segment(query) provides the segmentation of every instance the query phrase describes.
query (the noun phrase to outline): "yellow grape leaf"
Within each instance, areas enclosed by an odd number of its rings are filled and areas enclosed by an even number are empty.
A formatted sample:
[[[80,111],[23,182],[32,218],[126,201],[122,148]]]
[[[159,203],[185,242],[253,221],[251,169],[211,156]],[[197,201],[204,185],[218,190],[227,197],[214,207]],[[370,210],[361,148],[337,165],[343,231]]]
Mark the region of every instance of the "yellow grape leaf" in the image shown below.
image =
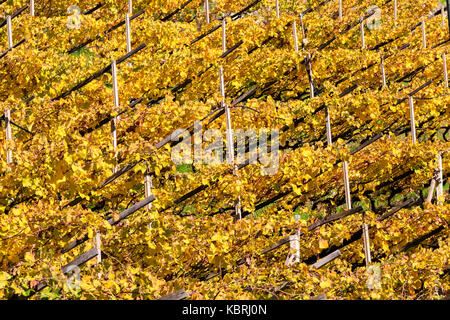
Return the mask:
[[[24,257],[25,259],[25,261],[29,262],[33,262],[34,260],[33,256],[30,252],[26,252]]]
[[[120,218],[120,213],[118,212],[114,212],[113,215],[113,221],[115,222],[119,220]]]
[[[0,289],[6,287],[7,283],[7,280],[11,278],[11,277],[8,273],[1,271],[0,274]]]
[[[293,185],[292,188],[295,195],[301,195],[301,191],[300,188],[299,188],[295,185]]]
[[[320,238],[319,241],[319,247],[320,249],[324,249],[328,248],[329,244],[328,246],[328,241],[324,239]]]
[[[323,290],[324,289],[331,287],[331,281],[329,280],[325,280],[320,282],[320,286]]]

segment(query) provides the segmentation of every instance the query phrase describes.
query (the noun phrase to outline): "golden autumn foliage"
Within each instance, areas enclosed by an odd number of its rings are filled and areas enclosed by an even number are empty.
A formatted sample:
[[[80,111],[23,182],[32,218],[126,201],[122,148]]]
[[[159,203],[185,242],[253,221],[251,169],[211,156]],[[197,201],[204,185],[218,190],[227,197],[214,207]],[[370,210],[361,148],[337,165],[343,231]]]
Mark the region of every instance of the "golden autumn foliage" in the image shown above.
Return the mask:
[[[396,21],[392,0],[345,0],[342,21],[337,14],[337,1],[310,0],[280,1],[280,18],[275,17],[275,0],[210,0],[211,22],[206,23],[203,0],[132,0],[131,47],[137,51],[117,65],[119,107],[114,106],[111,62],[127,55],[124,19],[128,10],[127,1],[105,0],[98,8],[82,16],[80,29],[67,29],[68,7],[76,4],[84,14],[98,3],[82,0],[57,0],[50,3],[37,1],[33,18],[27,8],[12,19],[13,44],[21,43],[9,51],[6,25],[0,28],[0,178],[0,299],[156,299],[183,288],[192,299],[308,299],[324,293],[330,299],[438,299],[449,294],[449,237],[450,206],[448,202],[450,94],[443,77],[443,54],[449,53],[449,31],[436,0],[399,1]],[[201,119],[203,128],[226,132],[225,117],[219,116],[221,99],[218,68],[224,69],[226,101],[230,108],[233,129],[278,129],[280,134],[279,169],[272,175],[263,175],[263,162],[239,167],[237,180],[231,165],[193,163],[179,167],[170,159],[174,144],[166,139],[177,129],[188,129]],[[94,247],[97,232],[101,235],[101,263],[94,257],[80,267],[80,282],[77,288],[70,287],[61,268]],[[381,29],[364,28],[365,49],[361,47],[360,17],[365,17],[371,4],[381,8]],[[300,263],[285,265],[290,245],[286,241],[272,250],[265,250],[300,229]],[[373,278],[365,261],[361,224],[368,224],[372,265],[381,275],[375,289],[367,285]],[[431,179],[438,164],[437,155],[442,154],[443,196],[426,203]],[[152,208],[143,207],[123,219],[120,214],[145,198],[144,176],[148,169],[152,175]],[[0,1],[0,22],[30,2],[24,0]],[[352,205],[356,212],[346,210],[342,161],[348,164]],[[411,144],[408,96],[413,95],[418,142]],[[111,142],[110,120],[117,115],[117,153]],[[311,99],[310,83],[304,57],[311,55],[311,73],[316,95]],[[339,257],[317,269],[313,264],[339,249]],[[4,113],[11,111],[12,139],[7,139]],[[226,18],[226,55],[222,52],[221,18]],[[235,219],[233,206],[238,196],[245,218]],[[327,144],[326,113],[331,121],[332,145]],[[294,51],[293,24],[295,19],[300,51]],[[427,45],[423,48],[421,22],[425,20]],[[75,238],[83,242],[70,250],[65,250]],[[381,71],[382,58],[387,82],[383,87]],[[113,176],[116,162],[123,174]],[[12,151],[12,163],[7,162],[7,151]]]

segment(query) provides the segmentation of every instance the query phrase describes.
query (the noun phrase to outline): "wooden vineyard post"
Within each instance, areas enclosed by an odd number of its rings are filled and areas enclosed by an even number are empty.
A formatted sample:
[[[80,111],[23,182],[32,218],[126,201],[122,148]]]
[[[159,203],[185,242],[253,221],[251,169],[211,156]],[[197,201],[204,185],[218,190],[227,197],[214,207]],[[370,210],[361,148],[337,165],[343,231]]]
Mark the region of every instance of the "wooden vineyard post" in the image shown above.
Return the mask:
[[[439,195],[443,194],[443,184],[441,189],[440,190],[441,186],[440,182],[442,182],[442,161],[441,154],[440,152],[437,156],[437,167],[434,169],[426,201],[427,203],[431,203],[432,198],[433,198],[434,191],[436,188],[436,198],[439,199]]]
[[[290,249],[285,262],[285,265],[290,266],[288,265],[292,265],[295,263],[299,263],[300,261],[300,229],[298,229],[295,235],[290,235],[289,237],[289,241]],[[295,221],[298,221],[300,218],[300,216],[296,214],[295,217]]]
[[[233,165],[233,175],[238,177],[238,168],[235,162],[234,157],[234,146],[232,134],[231,118],[230,114],[229,107],[225,102],[225,95],[224,76],[223,69],[224,68],[220,67],[219,72],[220,84],[220,88],[222,100],[222,106],[225,110],[226,124],[226,128],[228,159]],[[226,17],[224,17],[222,21],[222,48],[224,54],[226,51]],[[235,210],[236,216],[240,219],[242,219],[242,215],[240,203],[240,197],[239,195],[235,203]]]
[[[363,18],[360,18],[360,25],[361,41],[361,45],[362,49],[365,49],[365,41],[364,26],[364,22]]]
[[[363,220],[363,227],[362,225],[363,231],[363,241],[364,245],[365,261],[366,267],[368,267],[371,263],[371,257],[370,246],[369,235],[368,226]]]
[[[309,80],[310,88],[310,97],[313,98],[314,96],[314,88],[312,80],[311,58],[311,55],[308,53],[307,57],[305,59],[305,64],[307,71]],[[294,46],[295,52],[298,53],[299,51],[297,28],[296,22],[294,19],[293,26],[293,30]]]
[[[10,113],[10,109],[6,109],[8,110],[5,110],[5,122],[6,140],[7,142],[12,140],[11,124]],[[11,21],[11,17],[12,16],[8,15],[6,20],[7,22],[7,35],[8,49],[13,49],[12,28]],[[6,157],[8,166],[12,163],[12,151],[8,145],[6,152]]]
[[[393,1],[394,5],[394,20],[397,20],[398,14],[398,9],[397,0],[395,0]]]
[[[7,37],[8,49],[12,49],[13,47],[12,29],[11,21],[11,17],[9,14],[6,18],[7,22]]]
[[[350,186],[349,180],[348,165],[347,161],[343,161],[343,167],[344,185],[346,205],[347,211],[352,209],[351,199]],[[365,253],[366,265],[367,267],[371,262],[370,248],[369,241],[368,227],[366,223],[364,223],[364,215],[363,218],[363,227],[362,225],[363,231],[364,249]],[[329,114],[329,110],[326,106],[326,115],[327,137],[328,146],[332,146],[331,128]]]
[[[298,52],[299,50],[298,42],[297,31],[296,21],[294,19],[293,26],[293,32],[294,42],[294,46],[295,52]]]
[[[10,109],[6,109],[8,110],[5,110],[5,122],[6,138],[6,142],[11,141],[12,137],[11,128]],[[9,166],[12,162],[12,151],[8,145],[7,147],[6,154],[7,163]]]
[[[409,105],[410,117],[411,129],[411,133],[412,143],[415,144],[416,142],[416,131],[414,113],[414,104],[413,97],[411,96],[409,96]]]
[[[227,147],[228,159],[229,163],[233,164],[233,174],[238,177],[237,171],[237,167],[234,160],[234,147],[232,135],[231,117],[230,116],[229,106],[225,102],[225,96],[224,79],[223,68],[221,67],[219,68],[220,88],[222,100],[222,107],[224,108],[226,121],[226,127]],[[235,210],[236,216],[240,219],[242,219],[242,215],[240,205],[240,197],[239,195],[235,205]]]
[[[224,54],[226,51],[226,17],[223,17],[222,22],[222,48]]]
[[[338,15],[339,13],[339,19],[341,22],[343,17],[342,12],[342,0],[338,0],[339,4]]]
[[[209,0],[205,0],[205,9],[206,23],[208,24],[210,23],[210,19],[209,4]]]
[[[422,34],[422,38],[423,48],[425,49],[427,47],[426,38],[426,32],[425,21],[422,21],[421,26]]]
[[[144,176],[144,181],[145,197],[147,198],[151,196],[152,195],[151,191],[152,185],[152,180],[150,170],[148,166]],[[146,207],[147,210],[150,210],[152,206],[152,205],[151,201]]]
[[[382,55],[381,60],[381,64],[380,62],[381,68],[382,84],[383,87],[387,86],[386,85],[385,67],[384,64],[384,58]]]
[[[352,209],[351,202],[350,185],[349,182],[348,165],[347,161],[343,161],[343,166],[344,184],[345,196],[346,202],[346,206],[347,210],[351,210]]]
[[[95,238],[95,246],[97,250],[97,264],[101,263],[102,256],[101,255],[101,239],[100,234],[101,233],[97,232]]]
[[[94,239],[94,245],[96,249],[97,253],[97,265],[101,263],[102,259],[101,250],[101,236],[99,232],[97,232]],[[98,273],[98,279],[102,278],[101,277],[101,273]]]
[[[445,26],[445,12],[444,7],[445,9],[444,5],[442,5],[441,10],[441,20],[442,28],[446,27]]]
[[[312,74],[311,57],[310,53],[308,53],[307,56],[307,61],[308,69],[307,67],[308,76],[310,87],[310,98],[314,98],[315,96],[313,81]]]
[[[126,42],[127,52],[128,54],[131,50],[131,39],[130,22],[130,18],[129,14],[127,14],[125,15],[126,33]]]
[[[289,236],[289,241],[290,249],[285,262],[285,265],[289,266],[300,262],[300,231],[298,230],[295,235],[293,235]]]
[[[331,123],[329,109],[327,105],[325,112],[326,112],[326,126],[327,140],[328,146],[332,146],[332,140],[331,127]]]
[[[306,44],[308,44],[308,39],[307,41],[304,25],[303,19],[303,15],[304,14],[300,13],[301,33],[302,31],[302,45],[303,51]]]
[[[309,53],[305,59],[305,64],[307,71],[309,80],[310,88],[310,97],[313,98],[314,96],[314,88],[312,80],[311,60],[311,57]],[[298,38],[297,33],[297,27],[296,22],[294,19],[293,26],[294,48],[297,53],[299,52]]]
[[[437,157],[438,167],[437,179],[436,194],[437,199],[439,206],[442,202],[438,199],[443,195],[443,181],[442,162],[442,155],[440,152]]]
[[[117,65],[116,60],[112,60],[111,67],[112,76],[113,88],[113,97],[114,105],[117,109],[119,106],[118,85],[117,82]]]
[[[443,63],[443,67],[444,83],[444,84],[447,89],[449,86],[448,77],[447,64],[446,59],[446,55],[444,52],[442,55]]]
[[[117,111],[119,106],[118,88],[117,81],[117,69],[116,60],[113,60],[111,64],[111,68],[113,87],[113,95],[115,111]],[[115,115],[111,121],[111,130],[113,149],[115,155],[116,161],[113,172],[115,173],[118,171],[117,158],[117,123],[118,117],[116,116]]]
[[[303,19],[303,15],[301,12],[300,17],[301,28],[302,36],[303,40],[302,41],[304,44],[306,37],[304,27]]]
[[[364,215],[363,213],[362,219],[363,243],[364,247],[365,259],[366,267],[370,266],[371,260],[370,245],[368,229],[368,225],[365,223],[364,219]],[[347,210],[351,210],[352,209],[350,189],[348,169],[348,165],[347,161],[343,161],[344,183],[345,192],[346,206]]]
[[[34,0],[30,0],[30,16],[34,16],[35,15],[35,11]]]
[[[132,15],[132,10],[133,12],[132,7],[132,0],[128,0],[128,15]]]
[[[276,0],[276,16],[278,20],[280,17],[279,2],[279,0]]]
[[[433,195],[436,183],[437,175],[437,171],[436,171],[432,173],[434,174],[433,175],[428,192],[427,198],[426,201],[427,203],[431,203],[431,202]]]
[[[449,40],[450,38],[450,0],[448,0],[446,1],[447,11],[447,16],[449,32]]]

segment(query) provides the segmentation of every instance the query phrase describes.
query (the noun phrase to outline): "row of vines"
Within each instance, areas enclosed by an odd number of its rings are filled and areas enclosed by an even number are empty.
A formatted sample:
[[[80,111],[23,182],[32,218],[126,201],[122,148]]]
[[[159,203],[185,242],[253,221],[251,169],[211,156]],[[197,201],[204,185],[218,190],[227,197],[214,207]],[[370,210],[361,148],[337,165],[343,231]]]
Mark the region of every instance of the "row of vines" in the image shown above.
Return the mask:
[[[310,299],[325,294],[328,299],[439,299],[449,294],[449,206],[450,97],[446,61],[450,43],[447,8],[437,0],[278,0],[151,0],[56,1],[0,0],[0,223],[0,299],[158,299],[182,290],[185,299]],[[216,128],[226,137],[231,129],[279,130],[279,152],[268,157],[277,163],[277,170],[267,175],[268,160],[260,158],[257,163],[223,164],[188,163],[179,166],[171,159],[182,143],[172,133],[179,129],[192,134],[200,123],[203,131]],[[79,6],[80,27],[70,27],[71,5]],[[72,287],[66,279],[73,267],[79,267],[79,285]],[[375,15],[380,13],[379,27],[370,27]],[[237,140],[225,150],[237,152]],[[271,146],[276,143],[273,135],[267,139]],[[223,69],[223,89],[219,78]]]

